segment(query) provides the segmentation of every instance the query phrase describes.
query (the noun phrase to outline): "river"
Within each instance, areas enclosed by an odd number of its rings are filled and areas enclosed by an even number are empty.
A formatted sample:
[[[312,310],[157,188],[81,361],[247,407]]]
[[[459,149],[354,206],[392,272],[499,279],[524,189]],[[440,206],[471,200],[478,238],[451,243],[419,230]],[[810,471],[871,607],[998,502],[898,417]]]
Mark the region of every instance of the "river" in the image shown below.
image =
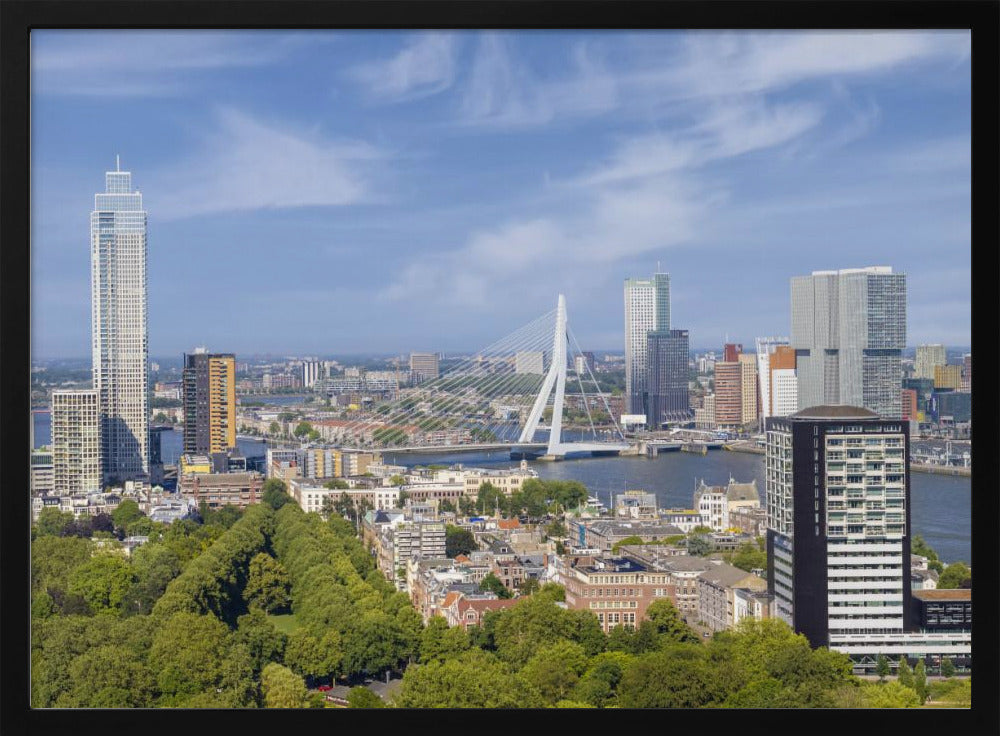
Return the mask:
[[[740,483],[755,479],[762,494],[764,487],[764,458],[760,455],[714,450],[705,455],[677,452],[662,453],[654,459],[643,457],[613,457],[585,458],[554,462],[537,461],[530,463],[542,479],[579,480],[608,504],[610,494],[629,489],[641,489],[655,493],[661,507],[691,507],[694,490],[700,478],[710,485],[723,485],[731,477]],[[911,473],[911,519],[915,533],[920,534],[945,562],[971,561],[971,478],[920,473]],[[505,452],[429,455],[394,455],[390,452],[383,455],[387,463],[410,466],[417,465],[462,463],[467,466],[508,467],[516,465]],[[161,451],[164,462],[174,464],[181,451],[181,432],[168,431],[161,434]],[[50,435],[50,414],[34,413],[35,447],[48,444]],[[262,441],[239,438],[238,447],[247,456],[264,455],[264,445]]]

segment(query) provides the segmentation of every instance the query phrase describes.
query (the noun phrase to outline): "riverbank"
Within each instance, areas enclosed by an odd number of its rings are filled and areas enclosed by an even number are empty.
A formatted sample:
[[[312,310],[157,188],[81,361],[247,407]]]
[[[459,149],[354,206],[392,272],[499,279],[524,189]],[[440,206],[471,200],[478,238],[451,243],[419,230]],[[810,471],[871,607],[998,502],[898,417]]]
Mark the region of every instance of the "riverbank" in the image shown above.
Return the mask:
[[[909,467],[912,472],[929,473],[931,474],[964,477],[971,477],[972,471],[971,467],[949,466],[918,463],[910,462]],[[754,445],[739,443],[731,443],[723,445],[723,449],[730,451],[760,455],[765,455],[765,449]]]

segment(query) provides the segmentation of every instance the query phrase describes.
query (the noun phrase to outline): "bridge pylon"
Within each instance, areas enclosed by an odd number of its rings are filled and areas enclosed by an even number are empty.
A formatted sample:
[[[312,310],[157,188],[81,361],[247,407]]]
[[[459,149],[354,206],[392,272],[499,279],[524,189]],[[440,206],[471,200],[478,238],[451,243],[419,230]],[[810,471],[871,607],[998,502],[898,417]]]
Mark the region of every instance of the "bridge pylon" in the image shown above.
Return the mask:
[[[547,451],[548,455],[564,455],[561,445],[561,430],[567,366],[567,354],[566,307],[564,294],[558,297],[551,363],[539,393],[535,400],[519,439],[519,443],[531,443],[550,395],[555,392]]]

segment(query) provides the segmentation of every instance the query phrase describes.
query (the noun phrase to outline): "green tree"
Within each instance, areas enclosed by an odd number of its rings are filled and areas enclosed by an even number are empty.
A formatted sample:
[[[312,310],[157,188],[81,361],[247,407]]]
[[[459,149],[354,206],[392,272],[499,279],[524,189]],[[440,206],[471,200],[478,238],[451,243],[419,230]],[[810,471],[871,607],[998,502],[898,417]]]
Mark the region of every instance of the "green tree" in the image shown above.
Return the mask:
[[[357,686],[350,689],[347,696],[348,708],[386,708],[385,704],[380,697],[367,687],[361,686]]]
[[[545,528],[545,534],[549,537],[555,538],[556,537],[563,537],[567,536],[567,529],[565,525],[562,521],[557,519],[548,524]]]
[[[169,546],[159,543],[147,543],[134,550],[131,556],[132,583],[126,598],[125,609],[129,614],[143,614],[150,613],[157,600],[162,596],[167,586],[182,570],[181,560],[175,551]]]
[[[707,536],[700,534],[693,534],[688,537],[687,544],[687,550],[690,555],[698,556],[702,556],[706,555],[712,551],[712,545]]]
[[[896,681],[882,683],[864,683],[860,686],[862,699],[861,707],[870,708],[898,708],[919,707],[920,699],[912,689]]]
[[[661,598],[651,603],[647,608],[646,617],[654,626],[657,634],[672,643],[696,643],[700,640],[695,633],[684,621],[672,601],[666,598]]]
[[[475,508],[480,514],[487,515],[493,514],[498,507],[502,512],[506,507],[506,498],[504,493],[488,482],[485,482],[480,485],[477,495]]]
[[[333,490],[342,490],[347,489],[350,487],[347,481],[343,479],[339,478],[335,478],[326,482],[324,485],[325,488]]]
[[[453,513],[456,512],[456,507],[450,500],[446,499],[441,499],[439,506],[439,510],[442,512],[449,512]]]
[[[941,659],[940,671],[942,676],[946,678],[951,678],[955,673],[955,667],[951,658],[946,657]]]
[[[126,530],[130,523],[134,522],[145,516],[140,509],[138,503],[131,499],[125,499],[113,510],[111,514],[115,527],[122,530]]]
[[[220,697],[212,699],[214,703],[224,702],[230,707],[244,707],[252,702],[254,686],[252,678],[252,663],[245,647],[234,645],[226,625],[212,615],[203,615],[187,612],[178,612],[166,619],[155,632],[149,654],[149,668],[157,674],[157,685],[163,696],[159,704],[169,707],[174,706],[196,707],[202,701],[189,702],[196,696],[209,692]]]
[[[301,627],[288,635],[283,662],[300,675],[316,680],[326,680],[337,676],[343,657],[342,638],[336,630],[332,629],[321,633],[305,627]]]
[[[61,537],[53,535],[40,536],[31,543],[30,563],[31,569],[31,591],[39,591],[51,588],[67,590],[70,574],[79,566],[90,559],[92,546],[90,541],[76,537]]]
[[[48,507],[41,509],[36,525],[37,537],[48,536],[64,536],[64,532],[70,527],[74,520],[73,514],[66,512],[62,512],[56,507]]]
[[[641,537],[636,535],[631,535],[620,540],[613,545],[612,552],[617,553],[622,546],[631,545],[641,545],[644,543]]]
[[[913,688],[917,695],[921,704],[925,703],[927,696],[927,682],[925,665],[923,659],[919,659],[916,664],[913,671]]]
[[[261,672],[261,688],[267,708],[300,708],[307,707],[307,690],[302,678],[283,665],[272,662],[266,665]]]
[[[722,685],[714,668],[705,656],[704,649],[699,645],[676,645],[662,651],[652,652],[637,659],[625,669],[618,690],[619,705],[628,708],[695,708],[721,704],[729,694]]]
[[[887,658],[881,653],[876,657],[876,663],[875,674],[879,676],[880,681],[885,681],[886,676],[890,673],[890,669]]]
[[[914,682],[913,673],[905,656],[900,658],[897,670],[897,681],[902,685],[911,689],[914,689]]]
[[[543,700],[536,690],[494,656],[479,650],[471,650],[455,658],[407,668],[400,689],[394,698],[394,706],[406,708],[512,708],[541,707]]]
[[[541,649],[529,659],[521,671],[521,675],[536,688],[546,702],[552,704],[561,699],[565,698],[577,682],[587,666],[588,657],[580,645],[570,641],[562,640]]]
[[[459,509],[462,515],[466,516],[470,516],[474,514],[476,510],[476,501],[469,497],[462,495],[464,496],[459,497]]]
[[[480,590],[495,593],[500,599],[508,599],[512,597],[512,592],[507,588],[503,584],[491,571],[483,579],[479,584]]]
[[[444,618],[436,615],[431,617],[422,632],[419,653],[419,659],[421,663],[427,663],[433,661],[443,661],[454,657],[470,648],[469,636],[460,626],[449,627]]]
[[[270,662],[282,662],[287,642],[287,635],[280,631],[262,610],[258,608],[253,608],[247,613],[237,619],[236,640],[244,645],[249,652],[254,673],[258,673]]]
[[[755,569],[767,569],[767,557],[766,552],[760,549],[759,545],[752,542],[746,542],[735,552],[728,556],[728,562],[734,566],[749,572]]]
[[[630,655],[619,651],[610,651],[599,654],[590,660],[587,669],[575,686],[572,693],[572,698],[595,707],[604,707],[614,704],[618,685],[625,669],[633,659]],[[612,631],[625,631],[620,626]]]
[[[403,476],[398,474],[394,474],[389,478],[389,482],[390,486],[397,487],[404,485],[407,482]]]
[[[121,614],[132,581],[130,568],[126,561],[116,554],[105,553],[96,555],[75,569],[69,579],[68,592],[81,596],[95,613]]]
[[[446,527],[446,554],[449,558],[453,558],[461,554],[466,555],[473,550],[478,549],[478,546],[471,530],[449,524]]]
[[[244,598],[248,605],[258,607],[267,612],[271,613],[287,609],[290,603],[290,597],[289,593],[290,583],[287,573],[282,565],[272,557],[262,552],[253,557],[250,561],[247,582],[244,591]]]
[[[543,595],[548,596],[552,601],[565,602],[565,588],[560,584],[552,582],[548,582],[540,586],[539,593]]]
[[[155,689],[155,678],[147,666],[131,651],[114,642],[90,646],[71,662],[66,675],[71,685],[64,702],[66,706],[85,708],[125,708],[150,707]]]
[[[272,421],[268,428],[268,433],[273,436],[280,435],[282,431],[281,425],[276,421]]]
[[[531,595],[539,591],[541,587],[537,578],[527,577],[522,581],[518,587],[518,592],[520,596],[526,596]]]
[[[287,494],[287,486],[281,479],[272,478],[265,481],[261,488],[261,499],[264,504],[276,511],[286,504],[292,501],[291,497]]]
[[[962,587],[971,587],[971,572],[964,562],[957,562],[947,566],[940,575],[937,585],[937,589],[956,589]],[[967,586],[965,581],[969,581]]]

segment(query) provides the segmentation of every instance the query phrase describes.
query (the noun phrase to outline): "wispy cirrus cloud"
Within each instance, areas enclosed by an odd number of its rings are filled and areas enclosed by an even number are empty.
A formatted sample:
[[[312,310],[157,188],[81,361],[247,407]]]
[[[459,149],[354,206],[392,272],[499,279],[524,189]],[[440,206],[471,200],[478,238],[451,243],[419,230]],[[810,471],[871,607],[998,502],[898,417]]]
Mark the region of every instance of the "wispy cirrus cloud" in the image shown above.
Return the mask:
[[[372,180],[380,174],[380,163],[388,157],[388,153],[364,141],[330,141],[313,134],[290,130],[260,121],[235,109],[221,108],[215,116],[217,127],[203,140],[200,153],[173,168],[153,174],[146,190],[155,191],[158,217],[173,219],[216,212],[311,206],[342,206],[376,201],[378,197]]]
[[[129,30],[125,31],[90,30],[41,30],[32,33],[31,52],[32,94],[108,97],[175,97],[189,91],[201,83],[197,76],[210,71],[243,67],[263,67],[281,58],[306,40],[305,35],[278,35],[270,32]]]
[[[391,58],[371,61],[355,66],[348,70],[346,76],[364,87],[369,96],[377,100],[398,102],[430,96],[442,92],[451,86],[455,78],[458,37],[455,33],[421,32]]]

